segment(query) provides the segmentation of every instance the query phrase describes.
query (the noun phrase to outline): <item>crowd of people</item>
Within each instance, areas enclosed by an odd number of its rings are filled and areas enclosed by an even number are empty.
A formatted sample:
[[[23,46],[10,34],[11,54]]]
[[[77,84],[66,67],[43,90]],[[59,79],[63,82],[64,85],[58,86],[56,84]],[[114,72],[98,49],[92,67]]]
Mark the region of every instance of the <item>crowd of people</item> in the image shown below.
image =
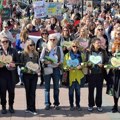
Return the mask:
[[[93,111],[94,106],[97,106],[97,110],[101,112],[103,111],[102,106],[102,92],[104,80],[106,81],[106,93],[113,95],[114,104],[112,110],[113,113],[118,112],[118,102],[120,95],[120,6],[115,3],[110,3],[105,5],[103,10],[99,10],[99,8],[95,8],[92,12],[86,12],[82,19],[79,10],[77,7],[72,10],[66,9],[64,12],[62,20],[58,20],[56,16],[52,16],[45,19],[37,18],[23,18],[21,19],[17,16],[19,20],[15,19],[15,12],[13,12],[13,16],[9,20],[3,21],[2,27],[2,31],[0,33],[0,99],[2,107],[1,114],[7,114],[6,103],[7,105],[6,91],[8,91],[9,97],[8,101],[10,114],[15,112],[14,107],[15,90],[15,86],[19,81],[25,87],[26,99],[26,108],[25,112],[29,112],[35,115],[37,114],[35,101],[36,95],[36,90],[38,78],[40,75],[41,79],[40,86],[44,85],[45,93],[44,92],[45,102],[45,110],[49,110],[52,104],[50,100],[50,89],[51,79],[53,82],[53,88],[54,108],[59,111],[60,107],[60,103],[59,98],[60,86],[64,85],[68,87],[69,91],[68,95],[69,97],[70,110],[73,111],[74,109],[74,91],[76,100],[75,105],[78,111],[81,111],[80,99],[81,97],[80,90],[84,85],[88,83],[88,104],[88,111]],[[29,34],[37,32],[41,38],[36,41],[31,39]],[[94,91],[96,87],[96,96],[94,99]],[[114,59],[112,64],[112,58]]]

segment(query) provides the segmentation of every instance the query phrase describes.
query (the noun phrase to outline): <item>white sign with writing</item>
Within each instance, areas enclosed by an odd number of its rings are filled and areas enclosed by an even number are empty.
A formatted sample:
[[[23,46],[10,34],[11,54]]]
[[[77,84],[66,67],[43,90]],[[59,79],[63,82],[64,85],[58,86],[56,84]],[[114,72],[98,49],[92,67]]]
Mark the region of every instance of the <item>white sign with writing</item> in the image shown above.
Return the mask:
[[[45,17],[46,15],[46,9],[45,4],[46,4],[44,0],[40,1],[36,1],[33,3],[34,13],[34,17],[37,18]]]

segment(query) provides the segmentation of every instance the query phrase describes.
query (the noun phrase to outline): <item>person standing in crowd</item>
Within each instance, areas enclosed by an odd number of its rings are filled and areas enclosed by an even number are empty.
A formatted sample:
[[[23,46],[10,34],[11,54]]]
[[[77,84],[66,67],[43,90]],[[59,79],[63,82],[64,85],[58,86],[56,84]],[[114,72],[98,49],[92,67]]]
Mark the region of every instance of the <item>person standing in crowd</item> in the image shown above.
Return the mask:
[[[101,43],[101,42],[99,38],[93,38],[91,45],[89,49],[88,51],[87,49],[86,56],[86,61],[90,61],[92,63],[87,67],[89,68],[88,75],[88,79],[87,77],[88,81],[88,111],[93,111],[93,107],[94,107],[96,103],[97,109],[100,113],[103,109],[102,108],[102,95],[103,79],[103,75],[102,70],[105,68],[103,67],[106,62],[107,62],[108,58],[106,51],[103,48],[102,50]],[[90,57],[92,56],[99,56],[101,58],[99,62],[100,63],[94,64],[94,61],[91,61]],[[96,99],[94,99],[94,90],[96,87]]]
[[[0,84],[1,100],[2,109],[1,113],[4,114],[8,113],[7,112],[6,107],[7,100],[6,102],[6,92],[8,89],[9,101],[9,111],[10,113],[14,113],[15,112],[13,107],[15,95],[15,85],[19,80],[19,78],[17,72],[17,67],[15,63],[19,63],[19,58],[16,50],[10,47],[9,41],[10,42],[9,38],[8,38],[5,36],[1,36],[0,43],[1,47],[0,51],[0,55],[1,57],[4,56],[4,57],[7,56],[5,57],[9,56],[11,60],[10,60],[8,64],[6,64],[0,63]],[[5,62],[5,61],[6,60],[2,61]]]
[[[58,43],[57,36],[54,34],[50,34],[48,38],[48,42],[46,47],[43,47],[40,57],[40,61],[41,61],[44,67],[44,73],[45,89],[45,110],[49,110],[51,105],[50,98],[50,82],[52,77],[53,81],[53,86],[54,96],[53,94],[54,98],[54,103],[53,103],[56,110],[57,110],[61,109],[59,107],[60,102],[59,101],[59,88],[60,72],[60,66],[62,65],[63,61],[63,52],[61,47],[59,46],[57,46],[57,41]],[[46,56],[50,58],[51,59],[52,59],[51,61],[47,60],[46,61]]]
[[[41,32],[41,38],[39,39],[38,40],[36,44],[36,49],[39,53],[40,56],[42,49],[44,47],[44,43],[46,45],[48,41],[48,36],[49,34],[47,30],[46,29],[42,29]],[[44,82],[43,72],[43,68],[41,63],[41,81],[40,86],[42,86]]]
[[[70,34],[70,29],[67,27],[63,27],[60,39],[59,43],[62,47],[63,45],[63,51],[65,55],[69,50],[68,51],[67,46],[64,46],[64,42],[66,41],[69,42],[73,40],[73,38]]]
[[[20,34],[20,38],[18,39],[16,39],[16,45],[15,46],[17,51],[19,55],[19,58],[24,49],[26,42],[28,39],[28,32],[25,28],[24,30],[22,30]],[[24,85],[23,80],[23,76],[22,78],[23,75],[20,69],[19,68],[20,74],[19,72],[20,81],[20,85]]]
[[[120,65],[119,67],[113,70],[113,93],[114,105],[112,109],[113,114],[114,113],[118,112],[118,102],[120,95]],[[118,40],[118,38],[114,40],[112,50],[113,56],[119,59],[120,57],[120,37]],[[119,33],[120,35],[120,32]]]
[[[84,76],[84,75],[81,69],[82,69],[81,64],[83,60],[83,57],[80,51],[79,50],[79,41],[74,40],[73,42],[72,40],[71,49],[65,56],[64,59],[64,65],[63,63],[64,69],[69,71],[69,79],[68,77],[69,81],[69,96],[70,110],[73,111],[74,109],[74,90],[76,94],[76,96],[75,94],[76,98],[76,106],[79,112],[81,110],[80,103],[80,85],[81,81]],[[78,62],[78,66],[77,64],[76,68],[72,67],[73,66],[69,67],[68,62],[69,61],[71,60],[77,60]]]
[[[85,26],[81,28],[79,33],[79,37],[77,39],[79,42],[81,48],[82,46],[81,50],[82,48],[82,51],[86,52],[84,51],[88,48],[91,41],[91,39],[89,35],[89,29],[88,31],[87,26],[86,28]]]
[[[34,115],[36,115],[37,114],[35,104],[35,100],[36,96],[35,98],[36,95],[35,95],[37,84],[38,79],[38,75],[37,72],[40,72],[38,70],[33,72],[28,69],[29,70],[22,70],[23,74],[23,80],[25,88],[26,94],[26,104],[27,104],[26,106],[27,108],[25,112],[29,112],[33,114]],[[34,64],[38,64],[39,55],[38,54],[35,48],[35,43],[31,40],[27,40],[29,41],[26,41],[25,47],[23,53],[22,53],[20,58],[21,62],[23,65],[22,64],[21,69],[26,66],[28,62],[32,62]]]
[[[60,31],[61,31],[61,30],[60,26],[57,25],[57,21],[58,22],[56,17],[51,17],[50,20],[50,25],[47,25],[46,28],[48,31],[53,33],[54,32],[56,31],[54,30]]]
[[[11,43],[14,43],[15,41],[15,40],[12,35],[10,31],[8,29],[8,25],[6,21],[3,21],[3,29],[0,33],[0,37],[1,35],[4,36],[8,37]]]

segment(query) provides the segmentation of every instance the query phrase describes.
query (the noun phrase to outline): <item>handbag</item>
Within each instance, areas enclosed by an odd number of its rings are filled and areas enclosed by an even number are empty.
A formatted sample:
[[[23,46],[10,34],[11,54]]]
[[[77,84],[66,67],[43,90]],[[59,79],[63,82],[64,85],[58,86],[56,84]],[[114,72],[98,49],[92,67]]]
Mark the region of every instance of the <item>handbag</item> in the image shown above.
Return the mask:
[[[53,68],[51,67],[45,67],[44,70],[44,75],[49,75],[53,73]]]

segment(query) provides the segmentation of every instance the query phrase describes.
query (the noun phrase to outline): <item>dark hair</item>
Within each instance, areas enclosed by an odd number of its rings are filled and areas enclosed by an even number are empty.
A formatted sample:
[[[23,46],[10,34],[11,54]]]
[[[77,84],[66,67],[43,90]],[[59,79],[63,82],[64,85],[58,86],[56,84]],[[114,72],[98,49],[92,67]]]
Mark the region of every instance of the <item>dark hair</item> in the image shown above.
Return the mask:
[[[49,35],[48,31],[45,29],[41,29],[41,36],[43,33],[47,33],[47,35]]]
[[[100,41],[100,39],[96,37],[95,36],[92,40],[91,44],[92,42],[92,44],[96,42],[96,41]]]

